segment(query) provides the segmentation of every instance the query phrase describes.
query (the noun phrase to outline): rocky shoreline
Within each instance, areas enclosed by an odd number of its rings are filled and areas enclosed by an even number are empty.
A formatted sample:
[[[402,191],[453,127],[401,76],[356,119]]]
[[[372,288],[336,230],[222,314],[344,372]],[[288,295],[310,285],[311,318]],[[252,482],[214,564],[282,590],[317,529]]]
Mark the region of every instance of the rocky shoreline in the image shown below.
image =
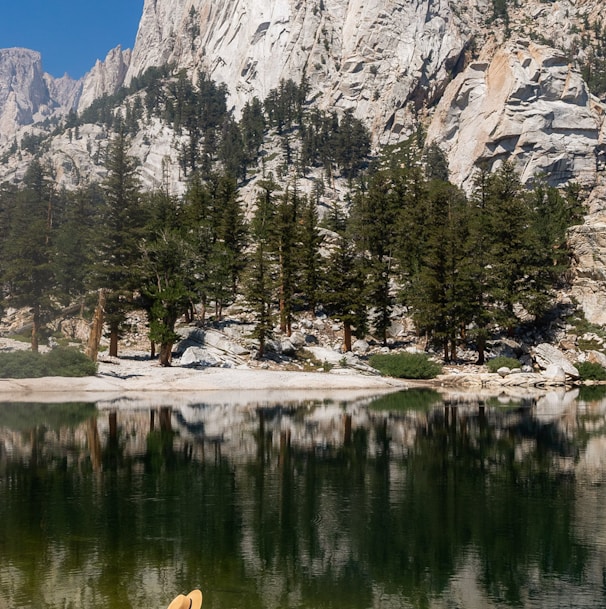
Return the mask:
[[[445,366],[441,375],[432,380],[416,381],[382,377],[367,363],[372,348],[364,341],[358,341],[350,354],[338,350],[338,332],[330,326],[329,320],[302,321],[300,331],[276,341],[267,357],[261,361],[254,357],[254,347],[246,343],[247,328],[227,326],[221,329],[181,327],[182,339],[176,347],[173,367],[163,368],[146,351],[149,342],[136,323],[137,332],[128,336],[117,359],[100,353],[98,373],[93,377],[80,378],[0,379],[0,401],[87,401],[119,399],[123,396],[141,395],[147,401],[187,400],[197,396],[243,403],[254,392],[258,399],[279,399],[286,394],[326,396],[344,399],[362,394],[374,394],[424,387],[446,394],[461,392],[489,394],[540,394],[552,391],[565,391],[579,384],[579,374],[574,362],[578,361],[578,350],[561,350],[548,343],[539,344],[519,356],[520,347],[512,341],[502,340],[499,349],[494,349],[492,355],[518,355],[521,368],[501,368],[495,373],[488,372],[487,367],[467,363]],[[27,343],[0,336],[0,350],[27,349]],[[584,354],[587,359],[605,365],[603,352],[595,350]],[[412,344],[407,350],[419,350]],[[84,323],[83,335],[89,327]]]
[[[301,400],[319,398],[348,400],[367,395],[375,395],[415,388],[430,388],[446,395],[457,393],[480,395],[539,395],[550,392],[574,389],[576,383],[566,375],[551,376],[541,373],[508,372],[490,373],[482,366],[448,366],[442,374],[433,380],[408,380],[385,377],[348,367],[334,367],[327,371],[306,372],[280,369],[266,369],[243,366],[229,368],[209,367],[203,369],[177,365],[166,369],[141,354],[131,354],[120,358],[104,358],[99,363],[99,371],[95,376],[80,378],[51,377],[26,379],[0,379],[0,401],[30,402],[91,401],[101,400],[105,402],[128,397],[150,403],[161,403],[197,400],[230,403],[244,403],[250,401],[273,401],[287,398]]]

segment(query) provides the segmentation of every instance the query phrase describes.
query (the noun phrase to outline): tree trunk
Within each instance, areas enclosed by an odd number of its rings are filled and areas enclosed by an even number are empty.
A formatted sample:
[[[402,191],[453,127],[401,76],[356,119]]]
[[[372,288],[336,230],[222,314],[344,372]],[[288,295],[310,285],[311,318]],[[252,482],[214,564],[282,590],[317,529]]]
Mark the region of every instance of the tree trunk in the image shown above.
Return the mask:
[[[88,358],[95,362],[97,362],[99,346],[102,334],[102,330],[104,321],[104,311],[106,296],[104,290],[100,290],[98,297],[98,303],[96,307],[89,335],[88,342],[85,353]]]
[[[200,318],[201,326],[203,327],[205,326],[206,312],[206,301],[202,299],[201,304],[201,309]]]
[[[39,343],[40,321],[40,312],[38,306],[35,306],[33,312],[33,319],[31,335],[31,351],[37,353],[39,350]]]
[[[283,286],[280,287],[279,307],[280,331],[284,334],[286,333],[287,329],[286,309],[284,296],[283,293]]]
[[[118,357],[118,327],[111,326],[110,329],[110,334],[109,357]]]
[[[478,336],[477,341],[477,346],[478,354],[477,365],[484,365],[485,361],[485,350],[486,340],[484,334],[481,332]]]
[[[156,345],[155,341],[151,341],[150,344],[150,358],[153,359],[156,357]]]
[[[452,338],[450,344],[450,360],[454,363],[456,363],[457,359],[457,346],[456,339]]]
[[[352,330],[350,322],[343,322],[344,328],[344,348],[346,352],[352,351]]]
[[[159,362],[161,366],[167,367],[171,367],[172,357],[172,352],[173,342],[172,341],[160,344],[159,358]]]

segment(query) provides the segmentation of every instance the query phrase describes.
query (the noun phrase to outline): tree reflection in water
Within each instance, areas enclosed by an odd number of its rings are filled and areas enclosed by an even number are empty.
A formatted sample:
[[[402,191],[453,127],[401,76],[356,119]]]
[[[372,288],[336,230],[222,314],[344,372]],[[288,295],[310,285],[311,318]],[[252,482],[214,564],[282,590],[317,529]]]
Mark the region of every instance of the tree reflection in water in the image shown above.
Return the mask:
[[[576,401],[566,412],[539,418],[536,401],[526,400],[510,404],[444,399],[431,393],[406,392],[372,402],[286,404],[251,407],[200,405],[176,409],[96,410],[90,405],[69,406],[0,405],[0,607],[162,607],[179,591],[202,586],[206,603],[213,607],[287,607],[331,608],[484,606],[489,607],[591,607],[605,603],[601,566],[606,563],[605,531],[587,533],[588,528],[606,525],[580,511],[579,495],[598,507],[605,498],[602,485],[586,485],[577,474],[589,441],[606,437],[604,407]]]

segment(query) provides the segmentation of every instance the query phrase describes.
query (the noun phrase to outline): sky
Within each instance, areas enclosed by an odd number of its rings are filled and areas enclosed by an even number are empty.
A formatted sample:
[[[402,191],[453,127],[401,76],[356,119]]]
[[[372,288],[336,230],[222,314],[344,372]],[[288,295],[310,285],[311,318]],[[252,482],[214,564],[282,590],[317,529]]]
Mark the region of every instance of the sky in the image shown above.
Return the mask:
[[[119,44],[124,48],[133,48],[140,18],[142,14],[144,0],[0,0],[0,48],[22,47],[38,51],[42,54],[42,60],[44,71],[56,77],[60,77],[67,73],[73,78],[80,78],[93,67],[97,59],[104,60],[108,52]]]

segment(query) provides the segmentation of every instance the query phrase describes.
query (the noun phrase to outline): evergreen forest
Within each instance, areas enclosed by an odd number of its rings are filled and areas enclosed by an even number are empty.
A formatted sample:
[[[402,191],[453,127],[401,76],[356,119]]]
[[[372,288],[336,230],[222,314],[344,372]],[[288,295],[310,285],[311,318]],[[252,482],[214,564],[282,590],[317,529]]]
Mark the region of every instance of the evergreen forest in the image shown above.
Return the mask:
[[[228,306],[238,302],[253,316],[259,357],[276,328],[288,336],[298,313],[322,311],[343,326],[344,351],[352,350],[352,337],[372,336],[386,344],[391,312],[396,305],[407,309],[418,333],[448,361],[455,360],[461,343],[472,344],[483,364],[486,341],[495,334],[512,333],[525,317],[537,324],[552,310],[554,291],[565,282],[571,256],[566,243],[567,229],[583,219],[582,191],[574,184],[558,190],[538,176],[530,186],[523,185],[513,165],[505,160],[494,172],[478,166],[473,191],[466,193],[450,182],[445,156],[438,147],[426,142],[421,128],[403,143],[372,155],[370,133],[353,112],[326,112],[313,107],[307,82],[284,81],[263,100],[255,98],[245,105],[238,120],[228,108],[228,90],[200,73],[193,81],[184,72],[174,73],[169,66],[150,70],[114,96],[101,98],[79,115],[73,113],[51,127],[48,135],[63,132],[74,138],[85,124],[103,125],[108,143],[92,153],[107,177],[71,190],[59,188],[45,159],[46,135],[25,137],[20,148],[35,153],[22,181],[0,184],[0,309],[26,307],[32,311],[31,348],[37,351],[44,325],[69,306],[91,312],[101,300],[110,337],[110,355],[115,355],[128,310],[145,310],[151,342],[163,365],[169,365],[179,319],[203,323],[222,319]],[[177,134],[175,152],[186,186],[183,194],[175,195],[162,175],[155,190],[142,189],[137,159],[129,153],[132,139],[150,120],[160,120]],[[347,195],[340,201],[326,200],[325,187],[337,180],[344,185]],[[253,183],[255,200],[245,205],[240,189]],[[281,158],[277,170],[269,171],[265,165],[269,155]],[[313,189],[301,189],[302,180],[313,180]]]

